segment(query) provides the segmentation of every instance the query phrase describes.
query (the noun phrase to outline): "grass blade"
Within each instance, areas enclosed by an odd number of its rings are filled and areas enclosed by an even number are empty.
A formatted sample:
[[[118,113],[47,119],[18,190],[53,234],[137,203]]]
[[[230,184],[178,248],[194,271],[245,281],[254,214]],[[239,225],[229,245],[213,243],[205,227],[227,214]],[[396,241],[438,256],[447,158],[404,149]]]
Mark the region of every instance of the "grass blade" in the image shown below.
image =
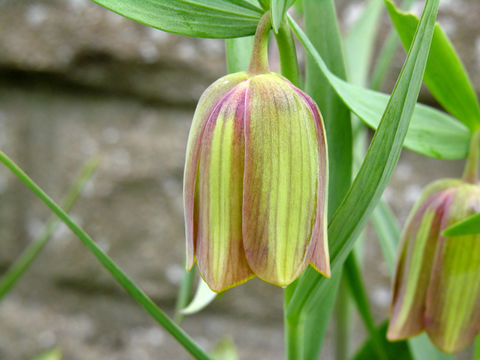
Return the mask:
[[[202,360],[210,360],[210,357],[179,327],[161,310],[155,304],[113,261],[100,247],[98,247],[91,237],[70,218],[35,182],[4,153],[0,150],[0,161],[16,176],[41,200],[59,217],[82,242],[87,248],[111,274],[118,282],[146,311],[178,341],[194,358]]]
[[[0,280],[0,301],[4,298],[13,287],[20,277],[26,272],[45,246],[60,223],[56,216],[52,215],[48,220],[39,237],[34,240],[8,270]],[[91,177],[99,164],[99,157],[93,157],[85,164],[71,188],[69,190],[62,203],[62,207],[68,212],[72,208],[88,181]]]

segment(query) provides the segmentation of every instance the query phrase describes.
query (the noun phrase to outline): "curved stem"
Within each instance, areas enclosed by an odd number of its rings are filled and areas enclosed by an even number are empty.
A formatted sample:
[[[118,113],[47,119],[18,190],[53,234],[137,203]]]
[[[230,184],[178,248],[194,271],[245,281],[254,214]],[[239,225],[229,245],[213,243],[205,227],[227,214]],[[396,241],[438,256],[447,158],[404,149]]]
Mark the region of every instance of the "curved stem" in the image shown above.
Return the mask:
[[[279,52],[280,59],[281,65],[281,71],[282,75],[286,77],[293,84],[298,87],[299,85],[299,74],[298,63],[295,45],[292,33],[287,23],[285,21],[279,29],[278,33],[275,35]]]
[[[468,183],[476,184],[478,181],[478,164],[479,158],[480,136],[480,130],[473,134],[470,145],[469,153],[467,159],[463,175],[463,180]]]
[[[251,74],[259,74],[266,73],[270,72],[268,60],[268,42],[269,34],[271,27],[271,23],[270,12],[268,11],[263,15],[258,24],[255,36],[251,59],[248,71]]]

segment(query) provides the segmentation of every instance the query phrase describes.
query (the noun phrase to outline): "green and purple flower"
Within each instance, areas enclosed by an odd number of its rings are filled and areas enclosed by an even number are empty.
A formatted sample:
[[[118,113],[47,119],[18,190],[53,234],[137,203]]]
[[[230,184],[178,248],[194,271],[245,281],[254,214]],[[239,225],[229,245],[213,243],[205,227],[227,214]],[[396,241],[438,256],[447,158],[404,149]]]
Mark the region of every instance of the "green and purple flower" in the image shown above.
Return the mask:
[[[399,340],[411,337],[425,331],[436,346],[447,353],[457,352],[470,344],[480,330],[480,235],[472,235],[449,237],[442,234],[446,228],[480,211],[480,186],[475,183],[469,183],[459,180],[441,180],[427,187],[422,196],[413,209],[404,231],[394,283],[390,322],[387,337],[391,340]]]
[[[329,277],[330,272],[325,220],[326,210],[327,168],[326,145],[321,115],[313,100],[280,75],[273,73],[253,74],[242,72],[225,76],[210,86],[200,100],[194,118],[188,141],[184,183],[184,195],[187,241],[187,268],[191,269],[196,259],[201,276],[214,291],[221,291],[242,283],[255,276],[276,285],[286,286],[296,279],[310,263],[319,271]]]

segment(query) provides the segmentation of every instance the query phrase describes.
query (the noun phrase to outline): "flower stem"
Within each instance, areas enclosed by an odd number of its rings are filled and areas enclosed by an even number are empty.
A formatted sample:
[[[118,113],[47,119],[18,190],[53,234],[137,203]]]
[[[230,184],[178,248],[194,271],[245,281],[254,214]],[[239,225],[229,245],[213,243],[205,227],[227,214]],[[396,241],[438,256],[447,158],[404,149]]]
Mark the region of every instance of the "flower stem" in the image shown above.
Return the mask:
[[[463,180],[468,183],[476,184],[478,181],[478,164],[479,158],[480,136],[480,130],[473,134],[470,144],[469,152],[463,175]]]
[[[285,21],[279,29],[278,33],[275,35],[279,52],[280,61],[281,65],[281,71],[282,75],[286,77],[292,84],[298,87],[299,85],[299,74],[298,63],[295,45],[292,33],[287,23]]]
[[[271,23],[270,12],[268,11],[263,15],[258,24],[255,36],[251,59],[248,71],[251,74],[259,74],[266,73],[270,72],[268,60],[268,42],[269,34],[271,27]]]

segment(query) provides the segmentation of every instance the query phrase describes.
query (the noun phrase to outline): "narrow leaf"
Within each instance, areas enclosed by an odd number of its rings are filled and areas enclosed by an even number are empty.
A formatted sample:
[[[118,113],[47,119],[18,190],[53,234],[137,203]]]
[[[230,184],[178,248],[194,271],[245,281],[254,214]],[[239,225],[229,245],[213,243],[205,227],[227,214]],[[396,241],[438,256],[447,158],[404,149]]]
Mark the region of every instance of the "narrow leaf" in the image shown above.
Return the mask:
[[[225,45],[227,68],[228,73],[233,73],[247,70],[249,65],[250,57],[252,51],[253,45],[253,36],[246,37],[231,39],[225,39]]]
[[[9,292],[20,278],[28,269],[48,242],[54,232],[61,223],[56,216],[52,215],[47,222],[40,235],[24,250],[22,254],[8,270],[4,276],[0,280],[0,300]],[[80,195],[83,189],[95,171],[99,164],[99,157],[93,157],[85,164],[76,180],[68,192],[62,203],[62,207],[67,211],[71,209]]]
[[[196,313],[200,311],[210,304],[215,298],[217,294],[210,289],[203,279],[200,279],[195,295],[193,299],[188,306],[181,310],[181,313],[185,315],[190,315]]]
[[[211,358],[179,327],[160,309],[156,305],[113,261],[94,241],[91,237],[70,218],[29,176],[4,153],[0,150],[0,161],[18,178],[46,205],[59,217],[82,242],[87,248],[99,261],[103,266],[132,297],[168,332],[196,359],[207,360]]]
[[[448,115],[425,105],[417,104],[414,108],[412,121],[405,140],[405,146],[411,150],[426,156],[443,159],[456,159],[466,157],[471,134],[466,127]],[[377,128],[389,101],[388,95],[348,83],[338,77],[331,72],[308,38],[300,39],[309,54],[316,53],[312,57],[321,71],[326,77],[339,96],[355,114],[373,128]],[[291,26],[297,34],[301,30],[295,23]]]
[[[209,38],[229,38],[246,36],[254,34],[259,20],[262,14],[261,10],[250,1],[242,0],[223,1],[219,0],[145,0],[141,1],[133,0],[93,0],[94,2],[132,20],[161,30],[186,36]]]
[[[480,109],[475,90],[462,63],[449,39],[439,24],[436,24],[430,53],[424,77],[425,84],[432,93],[435,98],[444,108],[473,131],[480,128]],[[415,15],[404,13],[397,9],[391,0],[385,0],[388,11],[395,27],[405,48],[409,48],[416,30],[419,20]]]
[[[329,238],[330,242],[332,270],[337,271],[343,263],[347,255],[352,248],[355,240],[379,199],[390,179],[399,157],[420,88],[431,42],[439,0],[427,0],[426,4],[416,36],[382,119],[369,148],[363,164],[350,190],[329,224]],[[325,281],[309,270],[300,282],[290,303],[288,312],[293,316],[304,308],[308,308],[317,304],[324,294]],[[321,58],[303,32],[293,19],[289,18],[291,26],[308,53],[315,59],[321,69],[326,67]]]

